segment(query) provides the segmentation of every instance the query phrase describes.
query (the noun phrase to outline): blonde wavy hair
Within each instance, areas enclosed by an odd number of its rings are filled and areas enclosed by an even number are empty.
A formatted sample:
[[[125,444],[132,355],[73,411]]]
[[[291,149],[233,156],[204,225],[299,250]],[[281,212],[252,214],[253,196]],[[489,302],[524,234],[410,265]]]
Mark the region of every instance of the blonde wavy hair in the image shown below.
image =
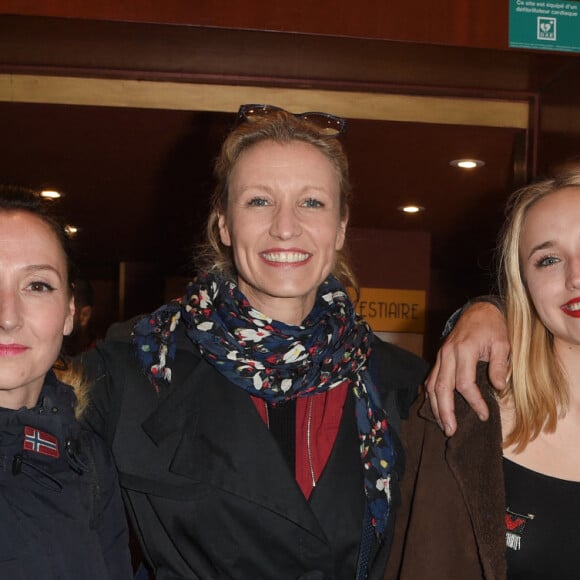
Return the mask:
[[[516,451],[520,451],[541,432],[554,432],[559,417],[566,413],[569,403],[568,385],[565,373],[554,351],[553,336],[540,319],[531,300],[523,274],[520,253],[520,241],[528,212],[538,201],[565,188],[577,188],[580,195],[580,166],[576,165],[565,169],[552,178],[541,180],[519,190],[512,195],[506,209],[507,217],[500,236],[498,249],[499,263],[499,281],[500,294],[505,304],[509,339],[511,343],[511,355],[508,368],[508,388],[505,395],[513,398],[515,410],[514,427],[504,440],[504,446],[516,445]]]
[[[196,250],[196,263],[199,269],[220,274],[235,281],[237,274],[231,248],[221,242],[218,223],[219,216],[226,213],[229,197],[229,182],[231,174],[241,154],[252,146],[264,141],[272,141],[281,145],[297,141],[310,144],[324,154],[335,168],[339,184],[340,198],[340,217],[347,220],[352,193],[349,177],[349,168],[347,158],[339,139],[322,136],[309,122],[296,117],[290,113],[281,110],[265,119],[257,119],[250,122],[243,122],[233,129],[225,140],[215,164],[214,171],[216,186],[210,204],[209,217],[206,226],[206,241]],[[358,294],[358,285],[348,259],[348,252],[346,244],[337,253],[332,272],[345,286],[352,286]]]

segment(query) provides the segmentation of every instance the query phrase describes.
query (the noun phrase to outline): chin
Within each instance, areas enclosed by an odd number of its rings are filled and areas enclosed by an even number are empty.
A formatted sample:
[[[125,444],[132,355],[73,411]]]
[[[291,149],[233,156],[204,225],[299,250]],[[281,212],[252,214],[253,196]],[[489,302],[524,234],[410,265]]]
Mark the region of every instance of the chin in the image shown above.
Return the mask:
[[[318,286],[311,288],[300,288],[295,286],[290,288],[278,288],[271,293],[271,296],[278,298],[297,299],[302,299],[307,300],[310,296],[315,295],[318,288]]]

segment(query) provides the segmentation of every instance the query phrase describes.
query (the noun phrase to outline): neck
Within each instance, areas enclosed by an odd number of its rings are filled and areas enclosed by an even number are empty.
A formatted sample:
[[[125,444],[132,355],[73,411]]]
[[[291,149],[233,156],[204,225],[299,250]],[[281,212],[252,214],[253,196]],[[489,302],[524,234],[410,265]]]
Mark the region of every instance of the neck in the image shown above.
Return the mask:
[[[37,404],[42,387],[42,383],[40,385],[32,387],[27,385],[14,389],[6,390],[0,389],[0,408],[11,409],[17,410],[24,407],[28,408],[32,408]]]

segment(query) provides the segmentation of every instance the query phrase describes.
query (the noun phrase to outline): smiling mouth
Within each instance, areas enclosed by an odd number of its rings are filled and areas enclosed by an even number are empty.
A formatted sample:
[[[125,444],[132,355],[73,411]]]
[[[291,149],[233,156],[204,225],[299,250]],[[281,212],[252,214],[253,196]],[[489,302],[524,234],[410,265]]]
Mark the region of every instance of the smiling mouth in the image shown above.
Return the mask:
[[[568,302],[560,307],[563,312],[569,316],[576,318],[580,318],[580,301],[576,300]]]
[[[301,252],[269,252],[267,253],[263,253],[261,254],[264,259],[270,262],[283,263],[297,263],[306,261],[310,256],[310,254]]]

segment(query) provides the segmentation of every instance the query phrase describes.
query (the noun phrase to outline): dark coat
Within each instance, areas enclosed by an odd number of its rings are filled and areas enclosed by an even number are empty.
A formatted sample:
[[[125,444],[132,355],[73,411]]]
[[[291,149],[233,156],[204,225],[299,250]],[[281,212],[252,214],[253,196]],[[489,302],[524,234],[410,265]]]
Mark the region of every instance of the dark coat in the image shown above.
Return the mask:
[[[418,400],[412,408],[409,421],[403,426],[403,439],[407,457],[407,469],[402,487],[402,505],[398,518],[394,544],[385,580],[502,580],[506,578],[506,548],[504,514],[506,505],[502,463],[502,436],[498,404],[491,393],[492,388],[487,377],[487,366],[479,363],[477,380],[490,411],[490,419],[482,423],[460,394],[454,397],[458,428],[454,436],[447,439],[436,423],[427,400]]]
[[[108,339],[83,361],[97,379],[88,417],[91,425],[110,442],[119,471],[124,497],[145,554],[159,579],[251,579],[351,580],[355,577],[365,505],[359,445],[352,397],[348,397],[332,455],[309,501],[305,500],[276,443],[256,411],[249,395],[235,386],[202,359],[190,341],[178,330],[178,347],[169,394],[159,397],[138,365],[129,336],[128,325],[116,327]],[[409,403],[426,372],[426,364],[413,354],[378,341],[373,355],[376,372],[383,378],[382,389],[392,413]],[[390,536],[376,557],[370,578],[381,579],[391,540]],[[390,518],[387,535],[392,534],[394,519]]]
[[[71,388],[61,383],[50,372],[43,387],[37,406],[32,409],[0,409],[0,578],[8,580],[44,579],[49,580],[126,580],[132,577],[128,545],[127,527],[115,468],[111,457],[102,440],[90,431],[82,431],[74,416],[74,395]]]

